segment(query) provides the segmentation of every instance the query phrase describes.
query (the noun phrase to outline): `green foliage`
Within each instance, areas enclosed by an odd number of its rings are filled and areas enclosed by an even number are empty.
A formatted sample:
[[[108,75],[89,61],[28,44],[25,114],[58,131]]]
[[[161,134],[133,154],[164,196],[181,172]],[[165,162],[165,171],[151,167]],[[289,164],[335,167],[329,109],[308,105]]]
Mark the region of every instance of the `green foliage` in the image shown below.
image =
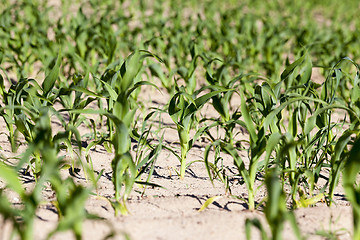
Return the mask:
[[[186,157],[189,150],[191,149],[194,142],[199,135],[200,134],[195,134],[194,138],[190,140],[190,130],[195,129],[197,120],[196,117],[196,112],[200,110],[203,105],[213,97],[220,93],[229,90],[215,90],[205,94],[199,97],[197,97],[200,93],[209,88],[203,88],[197,91],[192,95],[188,94],[182,86],[177,93],[171,98],[169,105],[168,111],[173,121],[176,125],[179,138],[180,142],[181,154],[179,158],[181,164],[180,171],[180,179],[184,178],[186,166]]]
[[[180,163],[179,175],[182,180],[189,165],[188,154],[199,139],[207,139],[203,160],[210,180],[223,182],[227,193],[231,194],[230,181],[236,179],[247,187],[247,205],[252,211],[265,202],[264,212],[274,239],[280,239],[283,223],[289,220],[297,233],[296,221],[289,208],[309,207],[324,199],[329,206],[334,202],[334,193],[343,173],[343,184],[348,198],[354,209],[354,239],[358,239],[360,230],[356,180],[358,169],[356,164],[360,121],[360,97],[358,32],[353,30],[360,28],[357,2],[332,0],[297,2],[287,0],[277,1],[180,1],[176,0],[148,2],[139,1],[61,1],[61,6],[50,6],[47,1],[12,1],[4,0],[0,12],[0,115],[7,128],[1,133],[6,136],[14,153],[24,146],[14,167],[6,161],[0,163],[0,177],[6,184],[6,188],[18,195],[25,208],[15,208],[7,197],[5,189],[0,191],[0,213],[13,224],[21,239],[32,239],[35,212],[41,202],[41,189],[49,183],[57,198],[52,202],[59,214],[58,226],[48,237],[59,231],[72,230],[78,240],[82,235],[82,220],[95,217],[87,214],[83,207],[91,189],[76,185],[71,178],[60,179],[60,171],[64,165],[75,169],[75,164],[80,164],[87,180],[91,180],[95,189],[102,172],[97,177],[92,168],[91,149],[102,146],[114,155],[111,163],[114,194],[108,199],[117,213],[127,214],[126,202],[136,184],[147,186],[159,187],[156,182],[150,182],[160,151],[165,150],[174,153]],[[166,113],[170,115],[178,134],[180,149],[173,149],[164,141],[162,125],[155,127],[150,118]],[[140,89],[144,86],[154,87],[156,91],[164,89],[170,95],[163,109],[150,110],[140,100]],[[35,178],[35,188],[31,191],[23,191],[23,184],[18,178],[20,168]],[[251,224],[260,229],[263,239],[269,239],[263,227],[257,219],[246,221],[247,233]],[[265,184],[268,191],[268,198],[257,201],[257,185]],[[204,107],[213,108],[218,116],[209,118],[203,111]],[[201,211],[222,196],[213,196],[205,202]],[[87,126],[89,131],[81,137],[78,127]],[[233,160],[233,164],[225,165],[223,159],[228,154]],[[71,155],[71,166],[63,161],[64,154]],[[326,184],[320,184],[320,177],[325,179]],[[136,151],[132,149],[132,142],[137,145]],[[213,161],[208,157],[214,151]],[[59,122],[57,130],[52,125]],[[324,177],[323,172],[328,172],[329,177]]]
[[[357,177],[360,170],[360,166],[358,160],[360,156],[360,142],[358,137],[354,143],[351,150],[348,154],[348,158],[345,165],[343,177],[343,184],[346,194],[347,198],[352,205],[353,213],[353,220],[354,228],[353,239],[358,239],[360,236],[360,210],[359,199],[360,193],[359,188],[357,182]]]
[[[279,177],[279,173],[277,169],[270,169],[265,177],[265,181],[268,194],[268,199],[264,210],[266,219],[270,227],[271,233],[271,238],[268,237],[265,230],[258,219],[247,219],[245,224],[246,226],[246,233],[247,239],[251,239],[251,226],[254,226],[260,230],[261,234],[263,240],[267,239],[271,239],[278,240],[282,239],[282,231],[284,227],[284,222],[289,221],[294,231],[295,235],[297,239],[302,239],[301,234],[296,222],[295,216],[293,212],[288,212],[286,208],[286,196],[283,190]]]
[[[67,141],[66,134],[58,133],[54,136],[52,134],[48,107],[40,110],[39,117],[36,122],[33,132],[34,141],[29,142],[28,148],[23,154],[18,164],[13,168],[1,162],[1,175],[3,179],[7,181],[8,188],[16,192],[19,196],[24,208],[18,209],[13,208],[5,195],[1,193],[0,197],[2,206],[2,213],[6,219],[10,219],[22,239],[33,239],[33,223],[36,216],[35,212],[41,201],[41,193],[44,186],[48,182],[52,185],[52,189],[56,194],[57,198],[56,202],[61,220],[58,226],[58,230],[65,230],[72,229],[78,240],[81,239],[82,232],[81,227],[81,223],[87,216],[83,207],[85,200],[89,197],[88,190],[81,186],[75,186],[72,179],[61,180],[59,169],[62,157],[58,156],[59,152],[59,144]],[[30,161],[32,155],[40,156],[41,162],[38,170],[36,169],[37,182],[34,189],[29,193],[24,190],[23,185],[18,178],[17,171],[24,166],[23,164]],[[16,220],[19,216],[22,221]],[[63,184],[68,182],[73,185]]]

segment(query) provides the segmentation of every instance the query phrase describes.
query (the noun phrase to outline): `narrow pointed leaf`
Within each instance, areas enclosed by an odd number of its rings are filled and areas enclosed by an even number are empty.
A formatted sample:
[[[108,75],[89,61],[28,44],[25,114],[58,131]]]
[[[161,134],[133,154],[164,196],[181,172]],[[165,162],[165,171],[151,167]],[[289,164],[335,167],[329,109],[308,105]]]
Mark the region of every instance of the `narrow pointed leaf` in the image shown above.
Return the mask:
[[[223,197],[224,196],[216,196],[212,197],[205,201],[205,202],[198,211],[198,212],[202,212],[204,210],[211,204],[215,201]]]
[[[54,66],[46,77],[43,83],[42,82],[42,87],[45,94],[46,95],[51,91],[54,86],[57,79],[59,75],[61,60],[61,49],[60,49],[58,54],[56,62]]]

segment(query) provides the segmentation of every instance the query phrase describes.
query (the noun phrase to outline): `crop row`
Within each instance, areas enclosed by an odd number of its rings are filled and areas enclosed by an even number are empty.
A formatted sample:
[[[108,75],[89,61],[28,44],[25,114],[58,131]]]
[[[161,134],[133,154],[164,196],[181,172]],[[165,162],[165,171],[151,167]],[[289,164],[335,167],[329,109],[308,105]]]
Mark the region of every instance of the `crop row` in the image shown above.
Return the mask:
[[[354,210],[354,239],[360,239],[360,206],[357,200],[360,192],[355,180],[360,167],[358,162],[360,145],[360,104],[358,31],[360,22],[356,20],[356,10],[341,16],[344,6],[357,6],[351,0],[339,6],[331,1],[327,2],[328,6],[310,1],[300,7],[288,1],[274,1],[237,4],[230,1],[234,8],[219,3],[191,1],[187,4],[174,1],[154,1],[151,5],[143,1],[119,2],[115,4],[111,1],[67,2],[52,6],[46,1],[4,1],[0,19],[0,114],[6,127],[5,134],[16,160],[4,158],[0,163],[0,178],[7,187],[0,190],[0,214],[11,222],[22,239],[32,239],[35,213],[42,201],[42,188],[49,183],[57,198],[52,202],[59,214],[59,221],[56,229],[49,234],[49,239],[55,232],[72,229],[77,239],[81,239],[83,219],[97,217],[87,214],[83,206],[93,190],[74,183],[72,177],[62,178],[59,170],[68,167],[75,172],[75,163],[80,163],[85,176],[95,187],[102,173],[96,174],[92,168],[91,149],[101,146],[113,154],[111,166],[114,196],[108,199],[117,214],[127,214],[126,202],[135,184],[159,186],[150,180],[160,151],[171,151],[178,159],[181,166],[178,170],[179,180],[183,179],[189,164],[188,153],[200,137],[209,142],[204,151],[203,162],[211,181],[221,181],[231,194],[229,181],[234,177],[238,177],[247,189],[246,202],[250,210],[263,207],[273,239],[280,239],[282,227],[287,219],[291,222],[297,236],[301,238],[292,209],[311,206],[323,200],[330,206],[334,201],[334,191],[341,178],[347,197]],[[179,150],[165,143],[162,137],[151,139],[151,128],[150,119],[157,114],[167,114],[172,120],[178,134]],[[140,103],[142,86],[149,86],[170,96],[163,109],[148,109]],[[27,192],[19,178],[21,168],[36,181],[35,188]],[[264,182],[269,195],[260,204],[256,204],[256,182]],[[14,207],[7,197],[7,189],[16,192],[24,208]],[[216,118],[205,117],[200,113],[203,106],[210,106],[218,113]],[[250,238],[250,224],[260,228],[264,239],[269,238],[257,219],[247,221],[247,233]],[[137,113],[144,112],[141,130],[137,126]],[[221,160],[226,155],[233,159],[233,165],[227,166]],[[134,154],[130,141],[135,141],[142,152]],[[73,156],[70,165],[64,160],[65,153]],[[78,129],[82,126],[89,130],[83,137]],[[239,139],[240,129],[245,131],[246,140]],[[321,69],[322,76],[314,77],[315,69]],[[240,105],[230,104],[234,98],[240,99]],[[61,129],[54,130],[53,122],[59,123]],[[216,199],[210,197],[203,208]],[[228,169],[236,167],[236,174]],[[335,114],[341,114],[341,118],[334,118]]]

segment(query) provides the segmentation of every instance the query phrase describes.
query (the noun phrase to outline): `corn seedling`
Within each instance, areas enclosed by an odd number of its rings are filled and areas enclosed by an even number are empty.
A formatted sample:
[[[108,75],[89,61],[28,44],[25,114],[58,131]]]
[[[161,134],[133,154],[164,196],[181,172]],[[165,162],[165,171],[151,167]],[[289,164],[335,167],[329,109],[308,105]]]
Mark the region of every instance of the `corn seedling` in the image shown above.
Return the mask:
[[[180,179],[183,179],[185,175],[186,165],[186,159],[188,152],[192,147],[194,142],[198,136],[196,133],[193,139],[190,138],[190,130],[194,129],[197,121],[196,118],[196,112],[200,110],[203,105],[207,102],[214,96],[224,91],[229,91],[227,90],[215,90],[205,94],[199,97],[196,97],[203,91],[207,88],[202,88],[197,91],[192,95],[188,94],[185,89],[181,87],[177,93],[171,98],[169,105],[168,112],[176,126],[180,142],[180,147],[181,153],[178,157],[181,165],[179,173]]]
[[[72,186],[63,185],[63,181],[60,176],[59,169],[62,162],[59,156],[59,146],[63,141],[67,141],[67,134],[59,133],[53,136],[50,124],[49,109],[44,108],[40,110],[39,118],[37,119],[33,134],[34,141],[29,143],[27,150],[23,153],[21,158],[15,168],[10,167],[1,162],[2,177],[7,178],[8,184],[12,190],[16,192],[19,196],[22,204],[24,204],[24,209],[12,209],[5,196],[0,196],[3,207],[1,211],[6,217],[11,220],[22,239],[33,239],[33,225],[36,209],[41,202],[41,191],[47,181],[51,184],[56,194],[57,199],[54,203],[58,208],[61,220],[56,231],[72,229],[78,239],[81,239],[82,232],[81,227],[81,221],[87,217],[83,208],[84,201],[88,198],[88,191],[80,186],[75,187],[74,182]],[[42,162],[37,177],[37,183],[31,193],[26,193],[22,185],[17,177],[17,173],[34,153],[39,155]],[[64,200],[78,202],[79,205],[72,205],[67,203],[61,204]],[[69,197],[68,193],[68,189],[73,189]],[[19,215],[21,217],[21,221],[16,220]],[[70,178],[64,182],[72,181]]]
[[[287,210],[286,203],[286,196],[282,188],[282,185],[279,178],[279,173],[277,169],[269,169],[266,176],[265,181],[268,195],[264,212],[268,224],[269,224],[271,232],[271,237],[268,237],[266,232],[264,228],[258,219],[247,219],[245,224],[246,226],[246,233],[247,239],[251,239],[251,226],[254,226],[260,230],[261,234],[263,240],[270,239],[278,240],[282,239],[282,231],[284,227],[284,222],[289,221],[294,231],[296,239],[302,239],[300,231],[296,222],[295,216],[292,212]]]

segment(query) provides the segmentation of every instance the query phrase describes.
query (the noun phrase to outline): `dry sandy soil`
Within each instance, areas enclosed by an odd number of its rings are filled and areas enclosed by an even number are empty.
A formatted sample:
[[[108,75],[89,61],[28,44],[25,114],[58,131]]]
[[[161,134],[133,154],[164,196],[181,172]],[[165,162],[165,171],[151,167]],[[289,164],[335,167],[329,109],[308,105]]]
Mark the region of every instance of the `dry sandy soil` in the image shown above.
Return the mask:
[[[140,239],[245,239],[245,219],[259,218],[267,227],[264,214],[260,211],[249,211],[244,201],[226,196],[223,184],[215,181],[213,186],[210,181],[203,163],[199,162],[192,164],[187,170],[185,179],[181,181],[174,170],[179,168],[179,162],[173,154],[163,149],[156,163],[155,173],[151,181],[164,187],[162,188],[147,188],[143,197],[141,193],[143,188],[136,186],[128,202],[128,208],[131,213],[127,216],[114,216],[114,211],[108,202],[100,197],[93,196],[89,198],[85,207],[87,211],[104,218],[104,220],[87,220],[83,226],[83,239],[104,239],[110,232],[115,234],[111,239],[124,239],[128,237],[135,240]],[[345,198],[342,188],[338,187],[335,196],[335,205],[330,208],[320,202],[314,207],[295,210],[296,217],[302,233],[306,239],[327,239],[316,234],[320,232],[331,232],[338,236],[338,239],[351,239],[352,225],[352,217],[351,208]],[[112,172],[110,166],[112,155],[99,146],[90,153],[96,171],[105,170],[99,181],[97,190],[98,196],[113,197],[114,193],[111,178]],[[47,235],[57,225],[58,215],[53,205],[49,203],[41,206],[38,211],[35,226],[35,239],[45,239]],[[170,99],[166,93],[160,94],[153,90],[144,88],[143,101],[147,107],[161,107]],[[200,143],[190,151],[188,161],[202,160],[205,143]],[[166,127],[164,144],[168,144],[178,150],[176,131]],[[234,181],[231,187],[233,195],[246,198],[246,187]],[[12,227],[0,220],[0,239],[8,239]],[[0,153],[6,157],[11,156],[9,144],[5,137],[1,134],[0,141],[2,149]],[[203,212],[197,211],[208,198],[217,195],[224,196],[212,204]],[[283,233],[284,239],[296,239],[289,224],[285,228]],[[52,239],[74,239],[72,232],[64,232],[55,235]],[[160,119],[164,126],[172,126],[171,120],[164,112]],[[81,170],[79,174],[74,177],[79,184],[87,184]],[[265,188],[261,187],[257,194],[257,200],[263,199],[266,194]],[[261,239],[258,231],[253,229],[251,239]],[[49,201],[54,197],[50,193],[44,192],[44,200]],[[211,115],[215,114],[210,107],[202,111]],[[35,182],[29,181],[23,185],[29,189]],[[1,121],[0,132],[5,131],[5,125]],[[64,176],[69,176],[69,172],[62,169]],[[18,200],[14,197],[12,201],[16,204]],[[232,159],[225,159],[230,165]],[[86,131],[85,126],[81,131]]]

